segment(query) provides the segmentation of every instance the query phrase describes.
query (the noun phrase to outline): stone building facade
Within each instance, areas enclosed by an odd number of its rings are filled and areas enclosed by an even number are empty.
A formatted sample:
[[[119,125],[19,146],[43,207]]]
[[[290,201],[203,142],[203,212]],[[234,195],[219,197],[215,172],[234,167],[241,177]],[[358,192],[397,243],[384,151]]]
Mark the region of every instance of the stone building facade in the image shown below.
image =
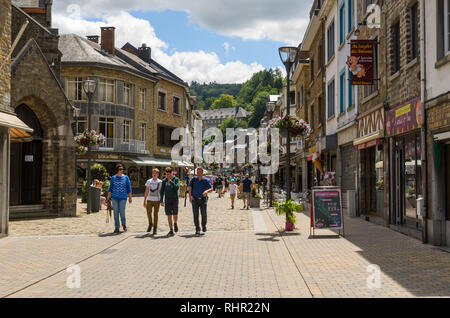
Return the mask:
[[[422,59],[422,64],[425,71],[423,75],[422,100],[425,100],[426,133],[427,193],[425,202],[427,209],[425,219],[426,242],[440,246],[445,245],[450,247],[450,84],[450,42],[446,41],[445,37],[449,29],[450,7],[442,0],[435,1],[421,1],[421,8],[425,16],[425,31],[421,34],[426,46],[426,51]]]
[[[361,86],[357,87],[358,98],[357,136],[353,144],[357,150],[356,164],[357,180],[357,215],[363,217],[367,220],[382,225],[389,226],[389,196],[389,183],[383,181],[388,179],[388,169],[389,161],[383,159],[388,157],[388,145],[385,141],[385,108],[387,96],[386,84],[387,80],[386,73],[386,62],[385,55],[387,43],[384,39],[385,29],[381,28],[371,28],[364,26],[358,26],[359,33],[358,40],[364,40],[375,41],[375,55],[374,60],[375,76],[374,84],[370,86]],[[369,15],[367,6],[371,3],[363,2],[357,6],[358,21],[366,21]]]
[[[13,4],[12,9],[12,37],[16,38],[20,29],[27,19],[29,23],[17,46],[12,53],[11,76],[11,106],[18,115],[20,119],[33,129],[30,140],[22,144],[12,144],[11,149],[11,168],[10,201],[11,209],[10,218],[27,216],[34,217],[54,215],[67,216],[73,216],[76,212],[76,193],[74,173],[75,164],[73,160],[75,152],[71,122],[73,115],[73,109],[65,94],[59,78],[60,58],[61,54],[58,49],[59,38],[55,29],[49,29],[41,24],[19,7]]]
[[[64,80],[66,91],[73,104],[81,110],[80,118],[74,123],[77,128],[77,132],[81,133],[88,128],[88,102],[86,94],[82,90],[82,84],[87,78],[96,81],[97,89],[92,100],[91,128],[105,135],[106,143],[93,152],[94,161],[105,166],[109,174],[114,175],[116,163],[123,163],[131,180],[133,192],[144,192],[145,183],[151,176],[152,167],[162,169],[172,165],[181,174],[185,166],[192,166],[185,162],[172,161],[171,154],[172,145],[176,143],[171,141],[171,134],[174,129],[188,125],[186,106],[189,101],[188,88],[183,81],[161,66],[151,58],[151,49],[145,45],[137,49],[128,43],[121,49],[115,47],[115,27],[102,27],[100,36],[89,36],[85,38],[72,34],[61,35],[60,48],[63,54],[61,75]],[[86,176],[87,154],[78,155],[77,164],[78,185],[80,188]]]
[[[310,123],[312,131],[309,137],[305,139],[303,147],[308,156],[307,161],[307,177],[304,183],[308,189],[319,184],[323,177],[312,160],[314,154],[318,154],[317,164],[324,166],[324,157],[321,155],[322,151],[322,137],[325,136],[325,100],[326,96],[324,88],[325,65],[324,54],[325,45],[324,28],[324,21],[320,17],[320,13],[323,9],[322,5],[322,1],[314,1],[310,14],[310,21],[309,26],[301,47],[301,51],[309,51],[310,69],[309,94],[307,99],[306,112],[307,116],[306,120]]]
[[[421,70],[420,59],[422,54],[419,43],[419,35],[421,31],[421,14],[419,1],[396,0],[384,2],[382,8],[381,30],[385,43],[386,77],[386,133],[388,145],[388,156],[383,159],[386,164],[387,178],[385,182],[389,191],[386,200],[389,204],[389,222],[391,228],[422,240],[423,220],[418,214],[416,200],[423,195],[421,158],[422,150],[421,136],[420,132],[422,107],[420,98],[421,94]]]

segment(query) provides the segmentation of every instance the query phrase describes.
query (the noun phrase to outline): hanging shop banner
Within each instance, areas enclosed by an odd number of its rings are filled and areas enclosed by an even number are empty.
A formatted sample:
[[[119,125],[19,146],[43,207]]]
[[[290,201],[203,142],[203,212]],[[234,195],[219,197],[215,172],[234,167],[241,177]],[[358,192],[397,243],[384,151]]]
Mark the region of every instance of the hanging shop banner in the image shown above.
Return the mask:
[[[387,137],[399,135],[417,129],[421,129],[422,111],[420,98],[415,98],[387,112],[386,125],[386,133]]]
[[[342,197],[342,187],[313,187],[311,193],[311,228],[316,229],[332,229],[339,230],[343,229],[343,220]]]
[[[374,55],[377,42],[369,40],[352,40],[350,46],[351,44],[351,55],[347,59],[347,64],[349,68],[350,72],[350,79],[351,85],[374,85]]]

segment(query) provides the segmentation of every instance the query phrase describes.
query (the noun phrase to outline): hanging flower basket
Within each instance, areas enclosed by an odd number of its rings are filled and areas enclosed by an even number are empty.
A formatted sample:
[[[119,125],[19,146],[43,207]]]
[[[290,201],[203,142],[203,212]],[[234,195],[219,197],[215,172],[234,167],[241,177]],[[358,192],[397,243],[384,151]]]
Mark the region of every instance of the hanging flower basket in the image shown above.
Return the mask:
[[[85,131],[84,133],[80,134],[74,138],[75,140],[76,146],[76,150],[78,154],[82,154],[86,152],[88,147],[94,147],[99,146],[104,144],[106,140],[105,136],[101,134],[96,134],[98,133],[94,130],[90,131]]]
[[[282,137],[286,137],[289,130],[291,137],[302,136],[306,137],[311,133],[311,128],[308,122],[291,115],[287,116],[287,115],[283,117],[281,116],[270,121],[269,124],[270,128],[278,128]]]

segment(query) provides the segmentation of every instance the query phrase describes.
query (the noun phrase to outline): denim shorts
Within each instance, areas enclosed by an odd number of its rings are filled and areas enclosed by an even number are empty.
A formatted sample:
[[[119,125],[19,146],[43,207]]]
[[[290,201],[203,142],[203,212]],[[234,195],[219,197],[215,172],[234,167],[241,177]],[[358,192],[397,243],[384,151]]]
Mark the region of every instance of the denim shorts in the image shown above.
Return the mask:
[[[178,215],[179,204],[179,200],[177,198],[176,200],[172,200],[168,201],[165,202],[165,214],[168,215]]]

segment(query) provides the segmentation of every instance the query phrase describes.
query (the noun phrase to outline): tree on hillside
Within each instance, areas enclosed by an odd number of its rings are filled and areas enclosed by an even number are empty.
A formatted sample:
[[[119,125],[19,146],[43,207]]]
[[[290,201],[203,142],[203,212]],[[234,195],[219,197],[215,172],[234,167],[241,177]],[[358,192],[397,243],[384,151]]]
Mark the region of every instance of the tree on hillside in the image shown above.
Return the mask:
[[[260,125],[261,120],[264,116],[266,109],[266,105],[269,100],[269,95],[274,95],[278,93],[278,90],[275,88],[266,88],[265,90],[259,91],[253,100],[251,104],[252,111],[249,120],[249,126],[257,129]]]
[[[211,106],[210,109],[211,109],[232,108],[236,106],[237,104],[233,96],[224,94],[222,94],[219,98],[214,101]]]
[[[225,120],[217,127],[221,130],[221,131],[225,141],[226,139],[226,129],[229,128],[234,128],[232,129],[241,128],[246,129],[248,128],[248,124],[247,122],[242,120],[238,121],[234,118],[229,118]]]

